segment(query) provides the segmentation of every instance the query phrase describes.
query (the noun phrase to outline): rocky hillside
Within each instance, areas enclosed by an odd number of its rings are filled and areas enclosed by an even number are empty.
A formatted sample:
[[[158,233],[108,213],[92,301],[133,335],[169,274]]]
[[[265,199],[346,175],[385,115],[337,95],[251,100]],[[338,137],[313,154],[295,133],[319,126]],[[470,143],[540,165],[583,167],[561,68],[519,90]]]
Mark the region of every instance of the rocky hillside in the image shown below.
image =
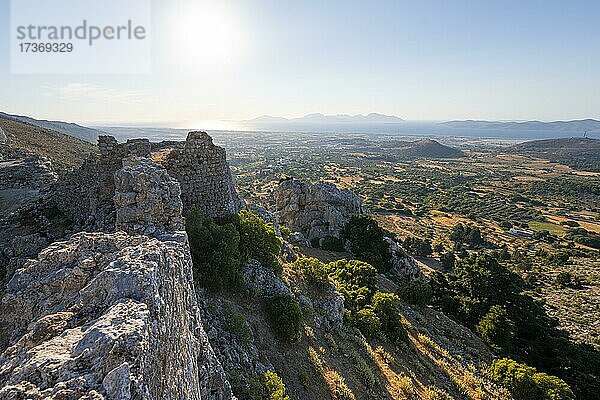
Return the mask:
[[[97,153],[97,147],[89,143],[57,131],[6,118],[0,117],[0,127],[6,139],[0,141],[0,161],[7,159],[13,159],[15,151],[27,155],[33,155],[50,159],[56,169],[63,170],[81,165],[86,158],[91,154]]]
[[[493,382],[486,367],[497,357],[477,335],[427,305],[429,283],[415,261],[364,212],[356,196],[331,185],[284,181],[278,190],[278,213],[246,205],[237,195],[223,149],[216,147],[205,132],[191,132],[186,142],[152,143],[144,139],[118,143],[111,137],[100,137],[98,152],[76,169],[55,179],[36,201],[24,205],[0,220],[2,282],[0,313],[0,399],[233,399],[480,399],[512,399],[509,391]]]
[[[179,185],[159,166],[148,160],[131,159],[116,175],[117,226],[121,231],[113,234],[93,233],[78,233],[66,241],[53,244],[16,271],[8,285],[0,306],[1,327],[0,343],[4,352],[0,358],[0,398],[92,398],[96,399],[135,398],[194,399],[232,397],[222,369],[209,344],[201,323],[193,285],[191,261],[183,224]],[[136,235],[140,229],[156,237]]]
[[[99,136],[107,134],[104,132],[91,128],[72,123],[60,121],[52,121],[35,119],[30,117],[10,114],[0,112],[0,118],[24,123],[30,125],[62,133],[90,143],[95,143]]]
[[[453,158],[463,157],[464,153],[459,149],[439,143],[438,141],[431,139],[422,139],[414,141],[392,140],[385,142],[380,146],[385,150],[386,154],[390,160],[434,159]]]

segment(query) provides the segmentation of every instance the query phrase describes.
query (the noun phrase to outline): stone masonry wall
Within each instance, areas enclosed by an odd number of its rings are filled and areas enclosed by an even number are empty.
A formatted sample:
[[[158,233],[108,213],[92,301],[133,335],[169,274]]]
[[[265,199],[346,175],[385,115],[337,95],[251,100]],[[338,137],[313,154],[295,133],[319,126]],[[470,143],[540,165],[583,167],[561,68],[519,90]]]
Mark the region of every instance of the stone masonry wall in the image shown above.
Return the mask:
[[[122,167],[123,159],[132,156],[150,158],[153,151],[171,149],[165,160],[160,161],[170,176],[180,183],[181,191],[181,199],[183,203],[183,216],[196,207],[210,218],[226,217],[236,213],[243,207],[243,203],[237,194],[223,148],[214,145],[210,136],[204,132],[191,132],[185,142],[170,142],[152,143],[147,139],[130,139],[125,143],[118,143],[113,136],[100,136],[97,141],[101,156],[88,159],[79,169],[70,172],[59,180],[53,190],[53,201],[59,209],[79,226],[88,230],[111,231],[115,225],[115,207],[113,201],[115,190],[114,173]]]
[[[65,399],[110,400],[114,399],[167,400],[228,400],[233,398],[225,373],[210,344],[203,325],[193,285],[192,260],[182,218],[178,184],[160,166],[149,159],[134,157],[126,160],[116,175],[116,213],[120,231],[115,233],[79,232],[65,241],[52,244],[15,272],[0,300],[0,399]]]
[[[210,136],[204,132],[190,132],[183,148],[173,150],[163,163],[169,174],[180,183],[182,192],[181,196],[184,209],[184,215],[196,208],[211,217],[225,217],[236,213],[244,206],[236,191],[226,158],[225,149],[214,145]]]

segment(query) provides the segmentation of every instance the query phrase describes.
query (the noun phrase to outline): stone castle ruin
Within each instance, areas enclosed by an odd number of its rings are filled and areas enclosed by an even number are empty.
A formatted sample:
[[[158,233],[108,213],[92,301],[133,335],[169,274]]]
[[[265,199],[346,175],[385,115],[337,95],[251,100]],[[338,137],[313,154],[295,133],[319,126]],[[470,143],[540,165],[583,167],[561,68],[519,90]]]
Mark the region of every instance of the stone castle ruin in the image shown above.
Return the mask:
[[[113,136],[99,136],[98,141],[100,156],[88,159],[80,168],[69,173],[55,185],[53,192],[53,200],[59,210],[70,218],[78,225],[96,230],[109,231],[115,226],[116,215],[113,198],[115,194],[115,172],[123,166],[123,160],[134,157],[151,158],[165,169],[167,174],[176,180],[181,188],[181,200],[183,204],[183,216],[196,208],[208,217],[219,218],[231,216],[244,207],[244,203],[237,194],[226,158],[226,153],[224,149],[213,144],[211,136],[204,132],[190,132],[185,142],[168,141],[153,143],[146,139],[130,139],[125,143],[118,143]]]

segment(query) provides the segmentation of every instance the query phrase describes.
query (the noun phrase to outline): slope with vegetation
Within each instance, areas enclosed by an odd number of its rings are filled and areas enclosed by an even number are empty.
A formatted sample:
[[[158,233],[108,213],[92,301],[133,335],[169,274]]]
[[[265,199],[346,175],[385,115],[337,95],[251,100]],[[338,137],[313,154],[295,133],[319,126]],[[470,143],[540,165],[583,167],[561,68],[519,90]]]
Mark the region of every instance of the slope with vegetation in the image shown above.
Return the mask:
[[[78,166],[90,155],[98,152],[97,147],[89,143],[68,135],[50,129],[39,127],[10,119],[5,119],[0,116],[0,128],[5,132],[9,142],[4,144],[0,143],[0,150],[5,151],[20,151],[26,154],[33,154],[37,156],[49,158],[57,169],[62,170]]]

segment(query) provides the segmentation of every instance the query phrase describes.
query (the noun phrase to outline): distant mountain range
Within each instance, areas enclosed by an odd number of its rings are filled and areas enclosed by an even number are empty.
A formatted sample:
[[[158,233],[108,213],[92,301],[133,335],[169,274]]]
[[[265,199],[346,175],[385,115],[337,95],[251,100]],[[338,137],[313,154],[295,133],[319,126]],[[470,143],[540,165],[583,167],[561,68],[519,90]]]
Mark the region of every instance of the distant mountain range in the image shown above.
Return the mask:
[[[0,112],[0,118],[24,123],[36,126],[41,128],[48,129],[75,137],[88,142],[95,144],[99,135],[106,135],[105,132],[95,129],[86,127],[73,123],[57,121],[40,120],[25,116],[14,115]]]
[[[439,124],[450,128],[461,129],[487,129],[504,130],[502,129],[519,130],[546,131],[573,132],[583,132],[596,133],[600,132],[600,121],[592,119],[585,119],[581,120],[561,121],[544,122],[540,121],[479,121],[475,120],[457,121],[450,121]]]
[[[405,121],[401,118],[396,116],[376,113],[371,113],[367,115],[358,114],[358,115],[341,114],[335,115],[326,115],[319,113],[312,113],[301,117],[293,118],[276,117],[267,115],[262,116],[243,122],[272,123],[324,123],[328,124],[333,123],[399,123]]]

